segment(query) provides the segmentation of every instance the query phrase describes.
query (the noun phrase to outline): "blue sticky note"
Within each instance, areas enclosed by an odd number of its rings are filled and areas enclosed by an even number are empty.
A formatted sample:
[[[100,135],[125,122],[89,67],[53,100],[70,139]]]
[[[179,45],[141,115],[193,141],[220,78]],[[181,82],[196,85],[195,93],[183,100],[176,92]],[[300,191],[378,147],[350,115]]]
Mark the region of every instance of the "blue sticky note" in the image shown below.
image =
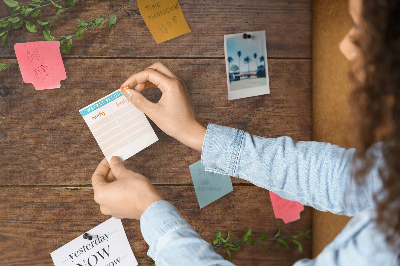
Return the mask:
[[[230,177],[223,175],[205,171],[205,167],[201,163],[201,161],[199,161],[189,166],[195,190],[198,201],[201,208],[224,196],[232,191],[233,191],[232,183]]]

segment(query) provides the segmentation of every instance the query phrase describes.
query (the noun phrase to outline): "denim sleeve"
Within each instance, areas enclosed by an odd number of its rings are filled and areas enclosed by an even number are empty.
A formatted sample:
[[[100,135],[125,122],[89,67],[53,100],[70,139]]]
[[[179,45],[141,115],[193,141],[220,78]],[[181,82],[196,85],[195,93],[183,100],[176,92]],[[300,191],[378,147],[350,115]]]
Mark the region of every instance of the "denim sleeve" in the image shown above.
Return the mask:
[[[213,247],[201,238],[180,214],[173,205],[165,201],[156,201],[150,205],[142,215],[140,219],[141,232],[145,240],[149,246],[148,255],[155,260],[157,266],[168,265],[211,265],[232,266],[233,264],[225,260],[215,252]]]
[[[363,186],[358,186],[352,177],[352,158],[356,149],[345,149],[333,144],[305,141],[293,141],[290,137],[270,138],[263,138],[251,135],[241,130],[215,125],[209,123],[203,144],[202,155],[202,163],[206,166],[206,170],[243,179],[263,188],[267,189],[286,199],[299,202],[322,211],[327,211],[337,214],[352,216],[375,206],[373,195],[381,188],[381,184],[377,169],[373,170]]]

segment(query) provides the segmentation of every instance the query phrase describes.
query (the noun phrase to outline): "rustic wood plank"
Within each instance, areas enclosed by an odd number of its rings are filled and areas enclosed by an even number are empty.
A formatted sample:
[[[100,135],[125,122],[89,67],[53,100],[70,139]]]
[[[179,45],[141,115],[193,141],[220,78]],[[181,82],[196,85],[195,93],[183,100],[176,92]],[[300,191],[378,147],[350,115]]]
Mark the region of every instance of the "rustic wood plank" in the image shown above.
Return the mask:
[[[88,60],[66,59],[65,64],[68,77],[66,81],[62,81],[62,89],[35,91],[32,84],[23,84],[18,71],[0,72],[3,84],[9,88],[10,94],[6,97],[0,97],[0,150],[1,157],[0,166],[2,170],[0,185],[77,184],[90,184],[90,178],[93,171],[103,156],[101,151],[78,110],[108,94],[119,87],[122,82],[133,73],[142,70],[155,61],[149,60]],[[227,101],[227,93],[224,60],[163,60],[167,65],[187,82],[191,97],[202,124],[214,123],[237,128],[265,137],[274,137],[288,135],[297,140],[311,140],[311,91],[310,84],[311,60],[269,60],[271,94],[232,101]],[[188,165],[200,160],[200,153],[184,146],[164,133],[153,124],[159,141],[127,161],[128,167],[147,176],[155,183],[191,183]],[[149,99],[156,100],[161,95],[158,89],[150,89],[146,94]],[[234,182],[244,182],[239,179]]]
[[[136,1],[118,13],[118,23],[111,31],[106,24],[101,28],[93,27],[81,37],[74,39],[72,52],[71,56],[97,57],[224,57],[223,35],[251,31],[265,30],[268,53],[268,57],[279,58],[311,58],[311,20],[312,0],[288,0],[282,1],[268,0],[260,1],[240,0],[236,1],[224,0],[219,1],[207,0],[179,0],[184,15],[192,32],[161,44],[157,45],[141,16],[138,10]],[[67,15],[62,15],[52,31],[53,35],[57,38],[72,32],[79,26],[77,18],[88,21],[106,14],[114,9],[107,1],[88,0],[79,2]],[[0,57],[15,56],[13,47],[15,43],[43,40],[38,34],[28,33],[24,28],[19,31],[11,33],[6,46],[0,49]],[[2,18],[7,14],[5,5],[1,0],[0,5]],[[115,8],[128,1],[114,0]],[[40,14],[39,19],[45,20],[49,18]],[[39,34],[44,30],[39,27]]]
[[[32,84],[23,84],[20,75],[16,69],[0,73],[1,82],[10,89],[10,94],[6,97],[0,97],[0,162],[1,173],[0,185],[29,185],[50,184],[63,185],[90,184],[90,178],[93,171],[103,156],[101,151],[78,110],[108,94],[119,87],[122,82],[133,73],[144,69],[155,61],[151,60],[132,60],[126,59],[94,60],[66,59],[65,64],[68,77],[62,84],[62,89],[35,91]],[[232,101],[227,100],[225,65],[224,60],[163,60],[167,65],[187,82],[191,98],[202,124],[214,123],[241,129],[256,135],[267,137],[290,136],[297,140],[311,140],[311,90],[310,86],[311,60],[269,60],[271,94]],[[159,141],[127,161],[128,167],[147,176],[155,183],[173,183],[190,184],[191,180],[188,165],[200,160],[200,153],[184,146],[164,133],[153,124]],[[158,89],[151,89],[145,94],[149,99],[156,100],[161,96]],[[234,182],[244,182],[236,178]]]
[[[0,222],[0,260],[5,265],[52,265],[50,253],[108,218],[100,213],[98,206],[93,199],[93,192],[91,188],[70,189],[64,188],[0,188],[0,193],[7,196],[0,198],[0,207],[2,211]],[[282,227],[283,233],[288,235],[308,230],[311,226],[311,208],[307,207],[301,215],[301,220],[286,225],[280,220],[275,219],[269,197],[268,191],[252,186],[235,186],[233,192],[204,208],[200,210],[198,206],[193,186],[163,186],[158,188],[161,193],[168,201],[172,202],[193,227],[206,241],[210,242],[214,234],[221,230],[224,236],[229,229],[233,240],[239,239],[251,226],[254,237],[258,237],[268,230],[275,234],[278,227]],[[299,253],[293,243],[288,251],[275,242],[266,244],[269,249],[268,255],[261,247],[244,246],[242,250],[233,251],[233,262],[237,265],[291,265],[296,261],[304,257],[311,258],[311,241],[307,239],[301,239],[304,249],[304,253]],[[148,247],[141,235],[138,221],[130,220],[123,220],[124,227],[136,258],[145,258]],[[221,253],[226,258],[223,249]],[[150,265],[148,262],[140,265]]]

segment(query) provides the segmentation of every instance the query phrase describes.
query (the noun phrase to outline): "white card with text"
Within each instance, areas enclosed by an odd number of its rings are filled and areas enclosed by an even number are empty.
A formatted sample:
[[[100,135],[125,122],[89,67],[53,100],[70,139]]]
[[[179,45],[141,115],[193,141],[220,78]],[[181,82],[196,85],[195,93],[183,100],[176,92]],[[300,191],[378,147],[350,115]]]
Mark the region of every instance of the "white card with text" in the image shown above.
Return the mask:
[[[147,147],[156,142],[158,138],[151,126],[144,113],[138,109],[122,94],[119,89],[84,108],[79,111],[89,128],[101,149],[108,162],[112,156],[117,156],[125,160]]]
[[[50,254],[52,258],[55,266],[121,266],[136,266],[138,263],[131,248],[125,233],[121,220],[113,218],[111,218],[87,232],[92,238],[91,240],[85,239],[82,235],[73,240]]]

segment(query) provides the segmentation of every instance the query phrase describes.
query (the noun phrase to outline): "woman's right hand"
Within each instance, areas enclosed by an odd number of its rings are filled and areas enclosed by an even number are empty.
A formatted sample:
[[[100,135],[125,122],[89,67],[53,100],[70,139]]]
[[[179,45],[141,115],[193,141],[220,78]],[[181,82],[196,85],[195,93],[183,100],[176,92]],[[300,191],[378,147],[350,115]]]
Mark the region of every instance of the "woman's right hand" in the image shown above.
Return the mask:
[[[162,130],[167,134],[186,145],[201,152],[206,130],[206,128],[198,122],[197,117],[189,96],[187,88],[184,82],[163,64],[161,62],[157,62],[144,71],[134,74],[125,81],[121,86],[121,90],[125,96],[129,99],[134,106],[143,112]],[[162,93],[162,97],[157,103],[153,103],[146,99],[141,93],[144,90],[151,87],[158,87]],[[135,86],[137,87],[131,90]]]

